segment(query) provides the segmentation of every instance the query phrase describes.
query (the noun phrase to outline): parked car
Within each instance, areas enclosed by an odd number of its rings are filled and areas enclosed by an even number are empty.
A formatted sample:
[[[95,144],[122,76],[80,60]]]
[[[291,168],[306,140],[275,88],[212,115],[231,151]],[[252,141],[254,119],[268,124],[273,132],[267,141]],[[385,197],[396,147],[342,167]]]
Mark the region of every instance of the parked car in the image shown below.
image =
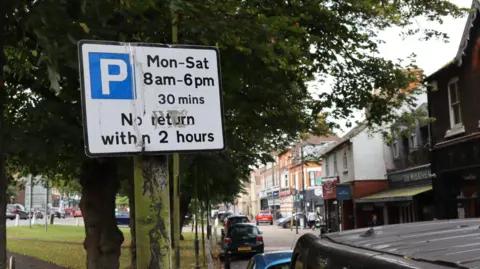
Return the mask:
[[[82,210],[77,209],[76,211],[75,209],[74,215],[73,213],[74,218],[81,217],[83,217],[83,215],[81,211]]]
[[[293,214],[294,221],[293,226],[300,226],[301,222],[300,220],[303,218],[304,222],[303,221],[304,225],[307,225],[307,220],[306,216],[302,213],[297,213]],[[292,216],[290,216],[281,219],[277,221],[277,226],[279,226],[283,228],[290,228],[291,226],[291,222]]]
[[[66,216],[65,210],[62,209],[57,207],[52,207],[50,210],[50,214],[55,216],[55,218],[65,218]]]
[[[225,224],[228,218],[229,217],[235,214],[232,213],[234,212],[225,212],[227,213],[223,214],[222,219],[220,219],[221,223],[224,224]]]
[[[32,215],[32,218],[34,215],[36,219],[43,219],[44,215],[43,212],[42,212],[38,209],[34,209],[29,212],[28,211],[28,215],[29,219]]]
[[[256,254],[264,252],[264,243],[262,233],[255,224],[251,223],[240,223],[230,226],[227,232],[223,241],[223,250],[225,254],[227,253],[231,256],[241,255],[246,254]]]
[[[281,251],[273,252],[262,254],[258,254],[253,257],[248,264],[247,269],[289,269],[290,264],[293,251],[291,249],[287,251]]]
[[[21,219],[28,219],[29,215],[28,213],[22,205],[16,204],[7,204],[6,211],[7,215],[7,219],[8,218],[11,220],[15,219],[18,214],[20,218]]]
[[[256,224],[258,225],[262,223],[270,223],[268,224],[273,225],[273,215],[271,213],[267,212],[261,212],[256,215]]]
[[[320,237],[311,233],[301,236],[295,245],[290,268],[324,268],[341,269],[345,268],[354,269],[366,268],[373,269],[393,268],[398,269],[436,269],[459,268],[480,268],[480,262],[478,257],[477,240],[478,230],[480,226],[480,218],[474,219],[464,219],[432,221],[372,227],[325,234]]]
[[[227,220],[225,224],[224,229],[221,230],[222,236],[223,237],[228,231],[228,227],[240,223],[247,223],[251,222],[249,218],[246,216],[230,216]]]
[[[126,225],[130,226],[130,215],[128,211],[124,211],[120,210],[116,212],[116,217],[117,225]]]

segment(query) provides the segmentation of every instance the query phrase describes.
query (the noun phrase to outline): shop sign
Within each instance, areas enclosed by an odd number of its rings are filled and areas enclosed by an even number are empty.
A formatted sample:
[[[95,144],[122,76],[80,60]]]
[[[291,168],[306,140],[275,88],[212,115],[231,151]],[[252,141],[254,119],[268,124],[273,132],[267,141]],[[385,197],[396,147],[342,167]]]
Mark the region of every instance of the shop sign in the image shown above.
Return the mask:
[[[273,191],[272,195],[274,196],[272,197],[279,197],[279,191]]]
[[[281,191],[279,194],[280,197],[284,197],[289,196],[291,195],[290,190],[285,190],[287,191]]]
[[[339,200],[351,200],[351,190],[350,185],[337,185],[336,188],[336,199]]]
[[[430,181],[432,176],[430,168],[430,165],[423,165],[423,166],[415,168],[389,174],[388,177],[389,183],[391,187],[394,186],[394,187],[406,185],[411,185],[416,184],[420,182],[425,182]]]
[[[317,196],[321,196],[319,197],[323,196],[323,192],[322,189],[318,188],[314,190],[314,195]]]
[[[339,178],[336,177],[332,178],[324,178],[323,181],[322,185],[323,193],[323,197],[325,200],[334,199],[336,198],[336,186],[338,179]]]

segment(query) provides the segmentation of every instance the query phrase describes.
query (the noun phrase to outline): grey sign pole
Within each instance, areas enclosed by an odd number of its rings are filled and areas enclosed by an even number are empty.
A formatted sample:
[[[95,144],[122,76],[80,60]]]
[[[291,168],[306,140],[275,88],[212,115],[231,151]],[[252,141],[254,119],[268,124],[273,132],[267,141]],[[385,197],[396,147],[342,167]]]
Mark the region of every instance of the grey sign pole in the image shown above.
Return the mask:
[[[46,198],[45,203],[45,217],[44,215],[45,221],[45,230],[48,230],[48,207],[49,189],[48,180],[46,180],[46,193],[45,200]]]

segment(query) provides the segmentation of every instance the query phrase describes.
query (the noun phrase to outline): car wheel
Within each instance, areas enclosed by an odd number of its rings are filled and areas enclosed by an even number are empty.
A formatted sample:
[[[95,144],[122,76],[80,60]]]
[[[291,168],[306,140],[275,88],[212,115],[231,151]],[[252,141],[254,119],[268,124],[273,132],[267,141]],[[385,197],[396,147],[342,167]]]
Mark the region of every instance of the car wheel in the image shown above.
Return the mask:
[[[256,222],[256,225],[259,226],[259,222]]]
[[[291,223],[287,222],[283,225],[283,228],[290,228],[290,224]]]
[[[14,220],[14,218],[10,218],[10,220]]]
[[[270,225],[273,225],[273,221],[272,222],[271,220]]]

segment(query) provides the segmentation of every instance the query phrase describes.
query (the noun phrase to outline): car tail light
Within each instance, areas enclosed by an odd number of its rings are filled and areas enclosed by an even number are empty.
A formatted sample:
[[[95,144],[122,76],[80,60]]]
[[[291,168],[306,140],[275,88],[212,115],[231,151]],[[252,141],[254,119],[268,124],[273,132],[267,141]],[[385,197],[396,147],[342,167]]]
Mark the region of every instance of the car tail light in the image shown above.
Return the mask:
[[[224,241],[226,243],[230,243],[233,241],[229,238],[225,238]]]
[[[262,244],[263,242],[263,236],[257,236],[256,241],[257,244]]]
[[[248,222],[251,222],[251,220],[252,219],[248,218]]]

